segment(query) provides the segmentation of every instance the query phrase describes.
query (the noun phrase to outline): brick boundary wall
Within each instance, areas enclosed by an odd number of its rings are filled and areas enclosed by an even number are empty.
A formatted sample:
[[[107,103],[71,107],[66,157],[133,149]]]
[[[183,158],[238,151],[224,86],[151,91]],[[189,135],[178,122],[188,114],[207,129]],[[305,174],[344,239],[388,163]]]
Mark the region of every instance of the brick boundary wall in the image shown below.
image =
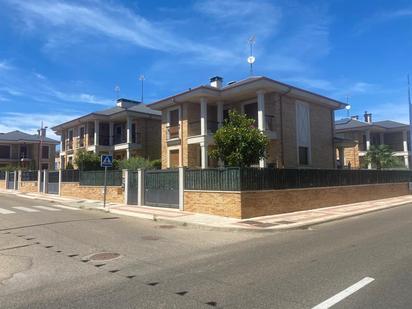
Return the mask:
[[[34,193],[38,192],[38,182],[36,181],[21,181],[19,185],[18,191],[23,192],[30,193]]]
[[[78,183],[61,183],[61,196],[71,197],[103,201],[103,186],[82,186]],[[123,190],[121,186],[107,186],[107,202],[118,203],[124,204],[124,194]]]
[[[4,180],[0,180],[0,189],[6,189],[6,181]]]
[[[256,191],[233,192],[213,191],[185,191],[184,198],[184,211],[232,217],[241,219],[292,212],[347,204],[400,196],[410,194],[408,183],[393,183],[391,184],[380,184],[315,188],[295,189]]]

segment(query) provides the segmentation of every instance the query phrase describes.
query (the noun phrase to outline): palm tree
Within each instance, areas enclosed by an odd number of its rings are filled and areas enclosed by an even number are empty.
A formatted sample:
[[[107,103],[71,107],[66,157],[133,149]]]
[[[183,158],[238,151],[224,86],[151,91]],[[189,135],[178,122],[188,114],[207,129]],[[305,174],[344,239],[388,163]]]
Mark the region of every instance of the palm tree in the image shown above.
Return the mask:
[[[398,166],[398,163],[390,146],[381,144],[383,145],[372,145],[365,155],[365,159],[366,163],[371,164],[371,165],[376,167],[376,169],[380,170],[383,168],[387,168],[394,167]]]

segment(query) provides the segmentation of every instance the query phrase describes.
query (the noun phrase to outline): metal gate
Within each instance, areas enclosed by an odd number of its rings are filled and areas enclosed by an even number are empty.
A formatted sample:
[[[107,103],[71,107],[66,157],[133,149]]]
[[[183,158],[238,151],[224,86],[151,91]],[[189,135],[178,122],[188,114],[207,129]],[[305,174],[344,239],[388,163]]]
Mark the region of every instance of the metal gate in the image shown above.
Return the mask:
[[[151,171],[145,171],[144,181],[145,183],[144,204],[150,206],[164,207],[175,208],[179,208],[179,170],[153,170]]]
[[[136,171],[129,171],[128,174],[128,191],[127,200],[128,198],[127,204],[132,205],[137,205],[138,203],[138,172]]]
[[[14,172],[10,172],[8,173],[9,177],[8,175],[7,189],[12,189],[13,191],[14,187],[15,174]]]
[[[47,189],[47,193],[52,194],[59,194],[59,172],[57,171],[49,171],[48,174],[48,180]]]

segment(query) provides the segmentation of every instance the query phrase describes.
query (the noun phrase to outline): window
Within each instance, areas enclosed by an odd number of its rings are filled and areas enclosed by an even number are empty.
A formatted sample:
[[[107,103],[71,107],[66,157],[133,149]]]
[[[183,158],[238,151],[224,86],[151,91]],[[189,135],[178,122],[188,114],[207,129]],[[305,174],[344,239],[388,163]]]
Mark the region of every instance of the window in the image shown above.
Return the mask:
[[[179,166],[179,150],[170,150],[169,155],[169,166],[170,168],[174,168]]]
[[[48,170],[49,167],[47,163],[43,163],[42,165],[41,163],[41,170]]]
[[[298,157],[298,161],[300,165],[309,165],[311,160],[310,148],[311,146],[310,129],[310,125],[309,104],[302,102],[296,102],[296,123],[297,135]]]
[[[179,125],[179,110],[177,109],[170,111],[169,118],[169,125],[171,126],[175,126]]]
[[[252,104],[248,104],[244,105],[244,113],[250,118],[254,119],[255,121],[254,126],[257,126],[258,124],[258,108],[257,103],[250,103]]]
[[[308,147],[299,146],[299,165],[308,165],[309,163],[309,154]]]
[[[68,130],[68,148],[69,150],[73,149],[73,129],[69,129],[71,130]]]
[[[28,154],[27,145],[20,145],[20,159],[24,158],[28,158]]]
[[[79,132],[79,147],[84,147],[84,143],[85,131],[85,127],[80,127]]]
[[[10,145],[0,145],[0,159],[10,159]]]
[[[49,159],[49,146],[42,146],[42,159]]]

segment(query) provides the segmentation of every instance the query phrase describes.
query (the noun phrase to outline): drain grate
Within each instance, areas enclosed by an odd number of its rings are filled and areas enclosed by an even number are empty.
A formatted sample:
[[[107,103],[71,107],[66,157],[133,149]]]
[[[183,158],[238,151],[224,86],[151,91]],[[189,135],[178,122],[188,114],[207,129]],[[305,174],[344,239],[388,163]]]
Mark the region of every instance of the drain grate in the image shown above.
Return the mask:
[[[90,256],[89,257],[90,260],[95,261],[107,261],[115,259],[120,257],[121,256],[119,253],[109,252],[100,252],[102,253],[97,253]]]
[[[77,257],[79,255],[77,254],[70,254],[72,255],[68,255],[68,257]]]
[[[258,221],[249,220],[245,221],[241,221],[242,224],[245,224],[253,226],[262,228],[275,226],[276,224],[260,222]]]
[[[178,292],[175,294],[182,296],[186,295],[188,292],[189,291],[180,291],[182,292]]]
[[[85,259],[80,261],[84,263],[86,263],[90,261],[86,259]]]
[[[142,236],[141,239],[146,240],[155,241],[160,239],[160,237],[150,235],[148,236]]]
[[[115,269],[117,270],[111,270],[108,272],[112,273],[115,273],[119,271],[120,270]]]
[[[57,253],[61,253],[63,251],[59,250],[56,250]]]
[[[105,217],[100,219],[104,220],[108,220],[119,219],[119,217]]]
[[[99,267],[105,266],[104,265],[106,264],[97,264],[93,266],[100,268]]]
[[[52,248],[54,246],[51,245],[47,245],[49,246],[45,246],[45,248]]]
[[[126,277],[126,278],[131,279],[137,276],[133,275],[129,275],[127,276]]]

